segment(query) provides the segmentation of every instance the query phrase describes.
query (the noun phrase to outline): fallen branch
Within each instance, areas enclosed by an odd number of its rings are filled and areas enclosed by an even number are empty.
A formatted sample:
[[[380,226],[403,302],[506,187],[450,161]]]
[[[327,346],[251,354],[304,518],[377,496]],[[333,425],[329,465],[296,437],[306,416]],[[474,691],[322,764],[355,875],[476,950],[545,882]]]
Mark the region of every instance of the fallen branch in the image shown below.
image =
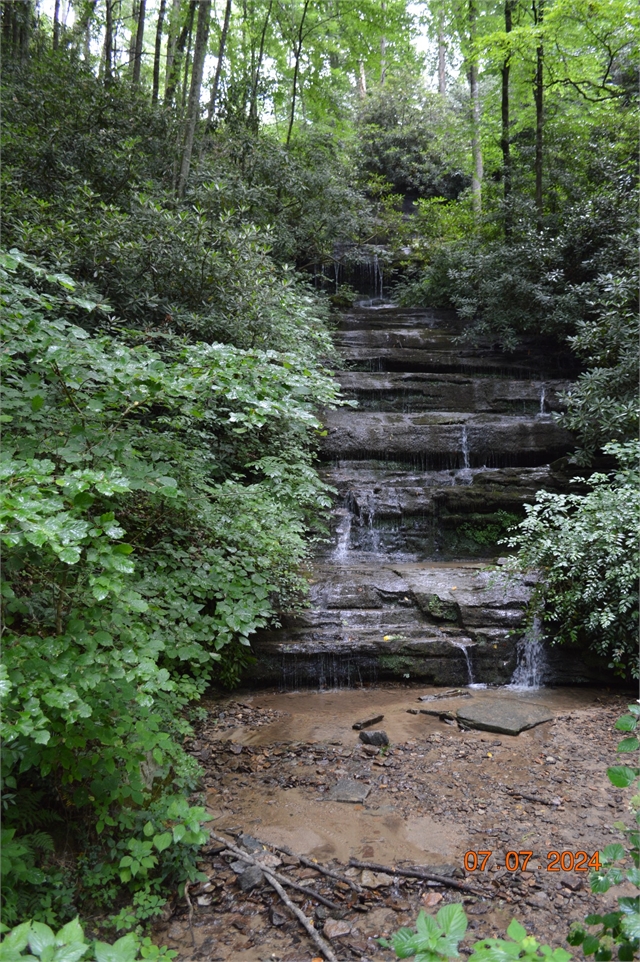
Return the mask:
[[[351,858],[349,864],[355,867],[372,871],[385,873],[389,875],[400,875],[405,877],[416,878],[424,880],[437,882],[440,884],[483,897],[487,897],[487,893],[481,891],[465,882],[461,882],[453,878],[434,874],[418,868],[408,869],[395,867],[391,867],[376,863],[361,862]]]
[[[241,860],[258,867],[264,873],[268,871],[281,883],[310,897],[320,902],[330,909],[337,911],[343,911],[343,907],[333,902],[314,890],[308,888],[265,866],[258,860],[230,843],[226,842],[226,848],[228,852]],[[223,838],[210,831],[210,836],[221,842],[225,841]]]
[[[509,791],[508,794],[513,797],[517,798],[521,798],[532,802],[554,807],[557,807],[562,804],[562,800],[554,799],[556,800],[549,800],[517,791]]]
[[[234,848],[224,853],[232,855],[252,865],[259,867],[263,872],[270,871],[277,880],[291,888],[315,899],[329,908],[338,911],[342,911],[343,907],[338,905],[319,893],[312,889],[307,888],[279,873],[275,872],[272,868],[268,868],[258,861],[245,853],[239,851]]]
[[[187,880],[185,883],[184,893],[188,908],[188,924],[193,948],[197,947],[196,945],[192,922],[194,910],[192,902],[189,893],[189,883]]]
[[[331,947],[318,933],[310,921],[304,914],[287,896],[280,882],[284,883],[313,897],[336,909],[343,910],[338,906],[332,903],[312,891],[300,886],[263,865],[251,856],[227,842],[226,847],[229,852],[242,860],[259,867],[267,880],[277,893],[285,904],[301,923],[315,944],[320,950],[328,962],[338,962],[336,957]],[[225,842],[225,839],[211,831],[210,836],[219,842]]]
[[[331,878],[349,885],[352,890],[359,894],[363,893],[362,887],[351,879],[337,872],[333,871],[305,856],[295,853],[287,847],[271,845],[274,850],[295,858],[302,864],[315,870]]]
[[[339,962],[331,947],[318,933],[311,922],[297,906],[289,899],[284,890],[275,877],[267,870],[263,870],[266,878],[269,883],[274,889],[284,903],[300,922],[314,943],[322,953],[327,962]]]

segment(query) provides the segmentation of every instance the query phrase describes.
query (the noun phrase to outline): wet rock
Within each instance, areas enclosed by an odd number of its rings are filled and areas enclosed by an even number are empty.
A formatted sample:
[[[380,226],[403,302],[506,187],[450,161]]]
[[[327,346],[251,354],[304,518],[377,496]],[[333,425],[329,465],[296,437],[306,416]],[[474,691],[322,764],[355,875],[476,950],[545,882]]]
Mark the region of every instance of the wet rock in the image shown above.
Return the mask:
[[[457,719],[468,727],[510,735],[516,735],[523,731],[552,720],[555,716],[544,705],[512,699],[496,698],[467,705],[457,711]]]
[[[248,834],[242,833],[237,840],[240,846],[246,850],[249,854],[260,853],[264,852],[264,847],[258,840]]]
[[[384,746],[389,744],[389,738],[386,732],[382,730],[376,730],[374,731],[361,731],[359,735],[360,740],[365,744],[377,746]]]
[[[357,722],[352,725],[353,730],[357,730],[359,731],[370,727],[373,725],[377,724],[383,720],[384,716],[383,714],[379,714]]]
[[[269,916],[271,924],[277,927],[284,925],[288,920],[288,918],[277,910],[272,907],[269,912]]]
[[[370,793],[371,787],[360,781],[348,778],[341,778],[331,790],[327,796],[330,800],[348,803],[360,803],[364,801]]]
[[[361,877],[361,885],[366,888],[371,889],[376,889],[382,887],[387,887],[392,885],[394,880],[393,877],[385,873],[378,873],[367,870],[363,870]]]
[[[352,925],[348,922],[344,920],[339,920],[329,919],[324,923],[323,931],[327,938],[332,939],[340,938],[350,934],[352,930]]]
[[[254,865],[249,865],[240,861],[231,862],[231,867],[236,874],[238,883],[242,892],[247,892],[260,885],[264,882],[264,877],[263,873],[259,867]]]

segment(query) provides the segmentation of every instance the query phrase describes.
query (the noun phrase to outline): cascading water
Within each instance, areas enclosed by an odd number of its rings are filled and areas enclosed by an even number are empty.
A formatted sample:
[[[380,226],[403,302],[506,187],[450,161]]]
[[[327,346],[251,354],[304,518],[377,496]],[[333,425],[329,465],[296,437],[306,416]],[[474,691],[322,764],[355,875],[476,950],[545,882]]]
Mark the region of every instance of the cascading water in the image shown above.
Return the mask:
[[[545,415],[545,385],[543,384],[541,389],[540,400],[540,412],[539,410],[540,415]]]
[[[469,449],[467,429],[464,425],[462,432],[461,448],[463,456],[463,465],[465,469],[470,468],[470,464]]]
[[[463,651],[467,667],[467,685],[471,686],[474,685],[474,677],[471,659],[469,651],[469,646],[455,641],[450,642],[456,647]]]
[[[517,665],[508,688],[515,690],[536,690],[542,687],[547,669],[547,663],[541,622],[539,618],[535,616],[531,627],[519,643],[517,647]]]
[[[350,543],[352,519],[352,515],[350,510],[347,508],[343,510],[342,517],[337,529],[338,540],[335,548],[333,552],[333,560],[339,563],[345,563],[347,560]]]

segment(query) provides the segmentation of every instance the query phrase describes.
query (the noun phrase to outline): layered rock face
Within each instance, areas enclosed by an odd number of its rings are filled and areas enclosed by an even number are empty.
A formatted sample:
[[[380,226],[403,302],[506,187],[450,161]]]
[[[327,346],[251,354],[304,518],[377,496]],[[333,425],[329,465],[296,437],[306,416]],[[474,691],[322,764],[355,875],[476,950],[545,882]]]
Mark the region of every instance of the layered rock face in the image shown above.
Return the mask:
[[[253,645],[259,660],[251,671],[251,682],[328,687],[387,677],[420,679],[433,684],[458,685],[473,682],[508,683],[513,674],[523,633],[524,609],[532,591],[533,579],[508,577],[496,562],[506,549],[497,543],[542,488],[559,491],[567,489],[566,457],[573,447],[573,437],[559,426],[552,413],[561,410],[561,393],[569,388],[575,371],[568,356],[560,356],[541,340],[530,340],[517,353],[506,355],[485,344],[473,349],[459,345],[460,321],[450,313],[387,307],[356,308],[344,315],[335,339],[345,363],[338,375],[344,396],[359,404],[325,413],[326,437],[322,450],[325,478],[339,493],[333,516],[332,541],[317,558],[312,571],[310,609],[284,618],[282,629],[258,635]],[[593,680],[595,672],[572,654],[572,682]],[[555,657],[555,673],[561,678],[563,661]]]

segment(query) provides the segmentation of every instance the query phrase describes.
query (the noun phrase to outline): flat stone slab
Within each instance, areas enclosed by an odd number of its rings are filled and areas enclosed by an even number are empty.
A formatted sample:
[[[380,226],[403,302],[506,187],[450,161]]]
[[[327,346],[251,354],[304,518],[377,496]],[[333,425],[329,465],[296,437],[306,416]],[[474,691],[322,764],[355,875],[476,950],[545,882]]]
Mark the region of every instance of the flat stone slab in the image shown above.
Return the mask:
[[[361,803],[366,799],[370,791],[370,786],[356,780],[345,778],[341,778],[326,796],[329,800],[348,803]]]
[[[480,701],[457,710],[457,717],[460,722],[469,727],[502,734],[517,735],[522,731],[532,728],[540,724],[553,720],[554,716],[545,706],[531,702],[524,702],[503,698],[493,698]]]

